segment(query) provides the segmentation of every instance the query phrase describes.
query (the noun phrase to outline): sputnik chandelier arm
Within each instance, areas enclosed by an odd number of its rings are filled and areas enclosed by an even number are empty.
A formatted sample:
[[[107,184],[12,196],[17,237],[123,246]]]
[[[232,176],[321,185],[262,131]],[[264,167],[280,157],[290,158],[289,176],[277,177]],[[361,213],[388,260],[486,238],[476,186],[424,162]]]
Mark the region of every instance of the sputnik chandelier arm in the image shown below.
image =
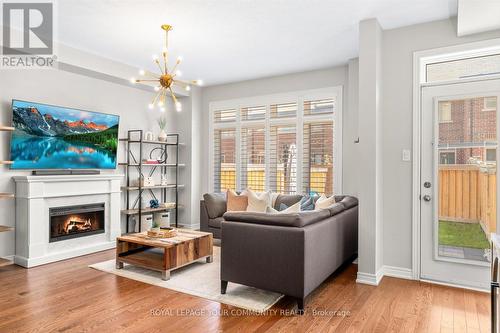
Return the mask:
[[[165,45],[162,51],[162,63],[157,55],[153,55],[153,61],[158,67],[160,71],[160,74],[149,73],[143,70],[139,70],[139,75],[145,77],[140,79],[132,78],[131,83],[151,82],[155,82],[159,83],[153,88],[157,93],[151,102],[148,106],[149,109],[154,109],[157,105],[160,109],[160,111],[165,112],[165,104],[167,95],[169,95],[178,111],[182,111],[182,105],[176,96],[172,88],[173,85],[181,87],[187,91],[191,91],[191,85],[201,85],[203,81],[199,80],[184,81],[178,79],[182,73],[177,68],[182,61],[182,57],[178,57],[171,71],[169,68],[168,37],[168,32],[172,30],[172,26],[165,24],[160,27],[165,31]]]

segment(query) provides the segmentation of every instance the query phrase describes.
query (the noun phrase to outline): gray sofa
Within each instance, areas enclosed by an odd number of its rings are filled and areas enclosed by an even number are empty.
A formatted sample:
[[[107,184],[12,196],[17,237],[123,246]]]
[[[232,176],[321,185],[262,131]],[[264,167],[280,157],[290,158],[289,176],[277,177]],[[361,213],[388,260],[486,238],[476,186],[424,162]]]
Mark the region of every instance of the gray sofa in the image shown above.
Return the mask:
[[[210,231],[221,238],[221,293],[225,293],[228,282],[232,282],[281,293],[296,298],[299,311],[303,313],[305,298],[329,276],[343,264],[357,255],[358,245],[358,199],[348,196],[338,196],[335,204],[326,209],[288,214],[276,214],[241,212],[226,212],[219,216],[215,216],[223,211],[225,201],[223,197],[216,198],[218,207],[211,207],[212,201],[208,200],[204,207],[207,220],[205,221],[206,231]],[[285,201],[290,205],[300,200],[302,196],[284,196],[276,200],[275,208]]]

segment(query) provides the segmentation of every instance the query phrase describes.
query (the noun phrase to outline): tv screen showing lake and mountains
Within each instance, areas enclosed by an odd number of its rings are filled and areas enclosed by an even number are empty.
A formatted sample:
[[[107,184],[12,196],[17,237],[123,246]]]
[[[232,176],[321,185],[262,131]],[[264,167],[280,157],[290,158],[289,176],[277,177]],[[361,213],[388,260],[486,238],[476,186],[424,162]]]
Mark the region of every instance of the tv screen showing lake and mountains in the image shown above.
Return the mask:
[[[116,168],[119,116],[115,115],[80,110],[29,102],[14,100],[12,104],[14,129],[11,141],[11,151],[12,169],[112,169]]]

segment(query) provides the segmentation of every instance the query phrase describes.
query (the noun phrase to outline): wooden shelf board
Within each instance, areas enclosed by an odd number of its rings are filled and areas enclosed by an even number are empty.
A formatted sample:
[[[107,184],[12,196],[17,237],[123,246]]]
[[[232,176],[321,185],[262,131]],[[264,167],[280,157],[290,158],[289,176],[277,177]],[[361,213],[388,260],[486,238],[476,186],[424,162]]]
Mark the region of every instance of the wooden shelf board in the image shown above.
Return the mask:
[[[180,143],[176,143],[160,141],[156,140],[136,140],[132,139],[130,140],[126,138],[120,138],[119,141],[127,142],[132,143],[138,143],[151,144],[166,145],[173,146],[180,145]]]
[[[0,125],[0,131],[14,131],[15,129],[14,127],[8,126]]]
[[[14,229],[14,227],[0,225],[0,232],[4,232],[13,231]]]
[[[170,184],[168,185],[162,185],[148,186],[144,186],[140,188],[142,189],[158,189],[169,188],[174,189],[176,186],[174,184]],[[128,186],[130,187],[125,186],[121,188],[124,190],[132,191],[135,190],[139,190],[139,187],[137,186]],[[183,186],[185,185],[179,185],[176,187],[181,188],[185,187]]]
[[[176,207],[170,208],[158,207],[160,208],[143,208],[141,213],[144,214],[152,213],[157,212],[168,211],[176,209],[174,208]],[[124,209],[126,210],[121,210],[122,214],[129,215],[136,215],[139,213],[139,209]]]
[[[143,163],[142,166],[148,166],[165,167],[175,167],[176,165],[172,163],[162,164],[153,164]],[[128,165],[127,164],[126,162],[122,162],[117,164],[124,166],[131,166],[135,167],[140,165],[137,163],[132,163]],[[185,164],[179,164],[179,167],[185,167]]]
[[[0,259],[0,267],[6,266],[8,265],[12,265],[13,263],[13,261],[7,259],[1,258]]]
[[[0,199],[14,198],[16,196],[12,193],[4,193],[0,192]]]

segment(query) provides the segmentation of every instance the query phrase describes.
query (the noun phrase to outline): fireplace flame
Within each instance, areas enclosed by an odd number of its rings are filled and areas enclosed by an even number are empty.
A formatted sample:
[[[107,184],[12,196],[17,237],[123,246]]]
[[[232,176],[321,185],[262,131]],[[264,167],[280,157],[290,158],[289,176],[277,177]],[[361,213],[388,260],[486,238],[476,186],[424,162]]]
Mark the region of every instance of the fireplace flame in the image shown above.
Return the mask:
[[[64,226],[64,230],[66,234],[77,232],[91,231],[92,227],[91,219],[84,219],[79,216],[73,215],[75,216],[70,216],[66,221]]]

